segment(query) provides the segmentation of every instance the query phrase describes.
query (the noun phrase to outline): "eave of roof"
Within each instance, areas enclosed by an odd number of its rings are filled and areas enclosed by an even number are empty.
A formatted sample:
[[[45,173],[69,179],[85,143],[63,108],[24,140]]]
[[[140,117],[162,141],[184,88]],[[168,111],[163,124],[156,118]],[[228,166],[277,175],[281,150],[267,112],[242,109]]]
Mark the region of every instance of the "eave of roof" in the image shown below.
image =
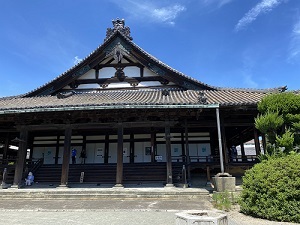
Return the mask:
[[[90,92],[84,92],[80,93],[76,92],[62,96],[17,97],[13,98],[4,98],[0,99],[0,114],[17,113],[55,111],[80,110],[113,109],[119,109],[124,108],[128,109],[135,108],[205,108],[220,106],[221,107],[243,107],[256,108],[257,103],[266,95],[266,93],[260,92],[250,92],[227,90],[212,90],[198,91],[192,90],[182,91],[176,90],[172,91],[168,90],[153,89],[137,90],[100,91]]]

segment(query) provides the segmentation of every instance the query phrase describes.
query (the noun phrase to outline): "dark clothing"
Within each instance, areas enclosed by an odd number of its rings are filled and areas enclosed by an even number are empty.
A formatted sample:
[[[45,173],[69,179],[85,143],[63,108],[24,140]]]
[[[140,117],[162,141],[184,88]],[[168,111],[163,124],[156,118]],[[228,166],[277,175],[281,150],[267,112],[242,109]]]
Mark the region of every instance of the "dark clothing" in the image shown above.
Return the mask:
[[[76,159],[77,151],[78,150],[74,149],[72,151],[72,164],[76,164]]]
[[[86,153],[85,150],[82,150],[80,154],[81,162],[81,164],[85,164]]]

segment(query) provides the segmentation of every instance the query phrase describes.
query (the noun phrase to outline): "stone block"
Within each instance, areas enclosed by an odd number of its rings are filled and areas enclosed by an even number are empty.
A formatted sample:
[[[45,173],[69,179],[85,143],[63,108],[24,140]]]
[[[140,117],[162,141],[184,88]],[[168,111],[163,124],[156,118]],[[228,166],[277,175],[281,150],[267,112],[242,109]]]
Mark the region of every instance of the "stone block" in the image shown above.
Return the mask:
[[[236,187],[236,178],[231,176],[216,176],[212,178],[214,187],[214,191],[218,192],[222,192],[227,191],[234,192]]]
[[[176,225],[228,225],[228,221],[227,216],[224,212],[217,210],[190,210],[185,212],[177,213],[176,216]]]

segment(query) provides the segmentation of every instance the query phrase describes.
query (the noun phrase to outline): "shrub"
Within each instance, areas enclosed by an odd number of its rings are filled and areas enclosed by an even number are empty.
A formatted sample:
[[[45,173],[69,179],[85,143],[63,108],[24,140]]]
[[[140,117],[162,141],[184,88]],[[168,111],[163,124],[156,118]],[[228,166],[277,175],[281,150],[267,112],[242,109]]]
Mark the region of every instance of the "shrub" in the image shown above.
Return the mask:
[[[218,209],[220,210],[229,211],[231,210],[232,204],[236,203],[235,202],[235,198],[232,192],[230,193],[227,191],[224,192],[214,193],[212,197],[213,202],[213,206]]]
[[[239,201],[241,208],[241,212],[256,217],[279,221],[296,222],[300,222],[300,154],[292,154],[282,157],[269,157],[268,160],[264,160],[246,172],[243,178],[243,189],[241,193]]]

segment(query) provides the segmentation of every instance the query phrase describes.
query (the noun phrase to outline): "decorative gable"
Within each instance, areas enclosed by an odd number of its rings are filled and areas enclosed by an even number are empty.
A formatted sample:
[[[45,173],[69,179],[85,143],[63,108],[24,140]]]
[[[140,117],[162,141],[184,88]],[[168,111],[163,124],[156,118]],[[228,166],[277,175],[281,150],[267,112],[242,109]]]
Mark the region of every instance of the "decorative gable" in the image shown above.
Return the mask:
[[[125,21],[118,19],[113,21],[113,28],[108,28],[104,43],[88,56],[75,66],[52,81],[37,89],[25,95],[29,97],[35,96],[54,95],[70,91],[83,92],[113,90],[134,89],[158,89],[193,90],[215,90],[216,88],[209,86],[187,76],[173,69],[155,58],[135,44],[132,40],[129,27],[125,27]]]

